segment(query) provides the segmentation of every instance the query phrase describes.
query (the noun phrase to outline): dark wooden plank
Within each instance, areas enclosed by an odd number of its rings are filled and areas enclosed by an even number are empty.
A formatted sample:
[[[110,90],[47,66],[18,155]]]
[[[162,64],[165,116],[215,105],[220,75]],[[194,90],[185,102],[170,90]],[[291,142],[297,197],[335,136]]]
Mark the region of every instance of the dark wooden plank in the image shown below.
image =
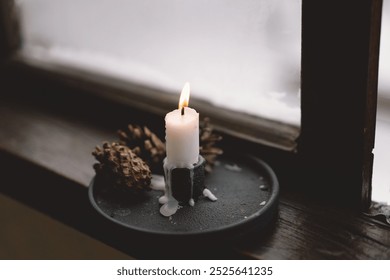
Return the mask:
[[[280,208],[280,215],[276,226],[266,238],[265,242],[251,243],[243,247],[248,251],[252,252],[251,255],[261,259],[380,259],[389,259],[390,255],[390,237],[389,226],[374,221],[366,217],[362,214],[357,214],[348,210],[333,206],[324,202],[312,201],[286,192],[282,197]]]
[[[298,151],[302,159],[303,168],[307,182],[316,182],[317,187],[314,192],[321,192],[330,200],[349,201],[356,207],[368,208],[370,200],[370,188],[372,165],[372,154],[374,134],[376,105],[376,86],[378,59],[378,49],[382,0],[342,1],[317,1],[303,0],[302,19],[302,95],[301,99],[302,117],[301,137],[299,143]]]
[[[20,45],[20,40],[21,38],[20,33],[19,16],[19,12],[17,8],[14,0],[2,0],[0,3],[0,57],[1,61],[5,60],[8,56],[12,54]]]
[[[96,127],[87,125],[81,121],[75,120],[65,121],[53,115],[49,116],[37,111],[31,110],[31,108],[24,106],[15,106],[3,101],[0,112],[0,123],[1,131],[0,135],[1,149],[14,153],[18,156],[59,174],[82,185],[87,186],[94,173],[92,166],[94,160],[91,154],[95,144],[98,144],[105,140],[115,139],[115,131],[107,131],[96,129]]]
[[[101,241],[130,255],[142,258],[244,258],[277,259],[390,259],[390,230],[388,226],[363,215],[341,207],[326,200],[320,200],[295,192],[287,185],[292,183],[281,168],[277,174],[283,180],[279,216],[266,232],[248,238],[244,243],[230,244],[212,251],[203,249],[193,252],[173,251],[169,253],[153,249],[144,237],[130,235],[123,229],[107,221],[96,213],[88,202],[86,185],[94,174],[91,167],[93,160],[90,151],[94,144],[106,138],[114,137],[114,129],[100,128],[99,123],[81,121],[78,116],[61,112],[29,104],[21,105],[17,102],[3,101],[0,104],[0,163],[3,167],[4,179],[0,191],[29,205]]]

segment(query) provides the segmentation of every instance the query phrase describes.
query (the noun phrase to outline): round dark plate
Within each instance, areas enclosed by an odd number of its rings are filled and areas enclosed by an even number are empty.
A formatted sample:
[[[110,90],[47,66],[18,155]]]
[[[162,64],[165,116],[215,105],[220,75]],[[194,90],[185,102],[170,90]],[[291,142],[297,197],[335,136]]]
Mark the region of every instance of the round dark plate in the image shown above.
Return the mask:
[[[152,190],[136,197],[116,191],[97,177],[92,180],[89,189],[89,198],[94,208],[102,215],[111,221],[124,227],[133,232],[154,237],[171,237],[185,239],[197,237],[203,240],[213,238],[219,241],[234,238],[238,238],[245,234],[264,228],[271,220],[277,212],[279,189],[278,181],[272,169],[263,161],[255,157],[243,155],[222,156],[217,163],[213,172],[206,179],[206,187],[214,193],[218,200],[213,202],[202,196],[194,207],[186,206],[178,210],[176,214],[168,218],[163,216],[159,213],[160,205],[157,200],[164,192]]]

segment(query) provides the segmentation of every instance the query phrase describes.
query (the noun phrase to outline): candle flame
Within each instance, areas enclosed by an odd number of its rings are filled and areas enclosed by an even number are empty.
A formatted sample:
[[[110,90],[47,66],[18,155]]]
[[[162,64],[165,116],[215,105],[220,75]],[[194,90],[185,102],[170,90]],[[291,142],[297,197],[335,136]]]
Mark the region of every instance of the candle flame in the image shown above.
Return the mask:
[[[186,82],[181,92],[179,103],[179,105],[178,107],[180,111],[183,107],[188,107],[190,95],[190,84],[187,82]]]

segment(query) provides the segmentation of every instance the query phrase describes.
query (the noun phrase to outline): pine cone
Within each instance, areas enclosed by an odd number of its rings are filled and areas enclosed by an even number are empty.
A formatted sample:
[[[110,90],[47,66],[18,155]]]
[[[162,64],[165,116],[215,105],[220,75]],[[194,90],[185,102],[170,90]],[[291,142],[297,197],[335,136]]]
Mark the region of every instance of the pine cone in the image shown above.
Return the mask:
[[[118,134],[120,139],[120,144],[125,145],[131,149],[136,155],[140,157],[150,166],[153,171],[162,169],[162,163],[166,153],[165,144],[153,133],[145,126],[142,128],[141,126],[129,124],[126,131],[118,130]]]
[[[205,170],[209,173],[212,172],[217,156],[223,154],[223,149],[216,147],[216,143],[222,140],[222,136],[218,135],[213,132],[213,128],[210,124],[210,119],[206,117],[200,125],[200,154],[205,158],[206,162]]]
[[[104,142],[101,149],[98,145],[92,153],[99,162],[94,165],[94,169],[98,175],[101,175],[119,189],[127,191],[138,192],[142,190],[150,190],[151,176],[151,172],[147,164],[127,147],[116,143],[109,144],[108,142]]]

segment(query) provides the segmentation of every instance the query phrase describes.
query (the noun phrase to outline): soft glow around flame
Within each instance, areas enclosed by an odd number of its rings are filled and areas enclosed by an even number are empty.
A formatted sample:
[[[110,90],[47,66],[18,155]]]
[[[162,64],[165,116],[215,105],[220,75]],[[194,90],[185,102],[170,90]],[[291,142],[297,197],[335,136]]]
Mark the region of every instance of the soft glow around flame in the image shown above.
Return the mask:
[[[186,82],[181,92],[179,103],[179,105],[178,107],[180,111],[183,107],[188,107],[190,95],[190,84],[187,82]]]

